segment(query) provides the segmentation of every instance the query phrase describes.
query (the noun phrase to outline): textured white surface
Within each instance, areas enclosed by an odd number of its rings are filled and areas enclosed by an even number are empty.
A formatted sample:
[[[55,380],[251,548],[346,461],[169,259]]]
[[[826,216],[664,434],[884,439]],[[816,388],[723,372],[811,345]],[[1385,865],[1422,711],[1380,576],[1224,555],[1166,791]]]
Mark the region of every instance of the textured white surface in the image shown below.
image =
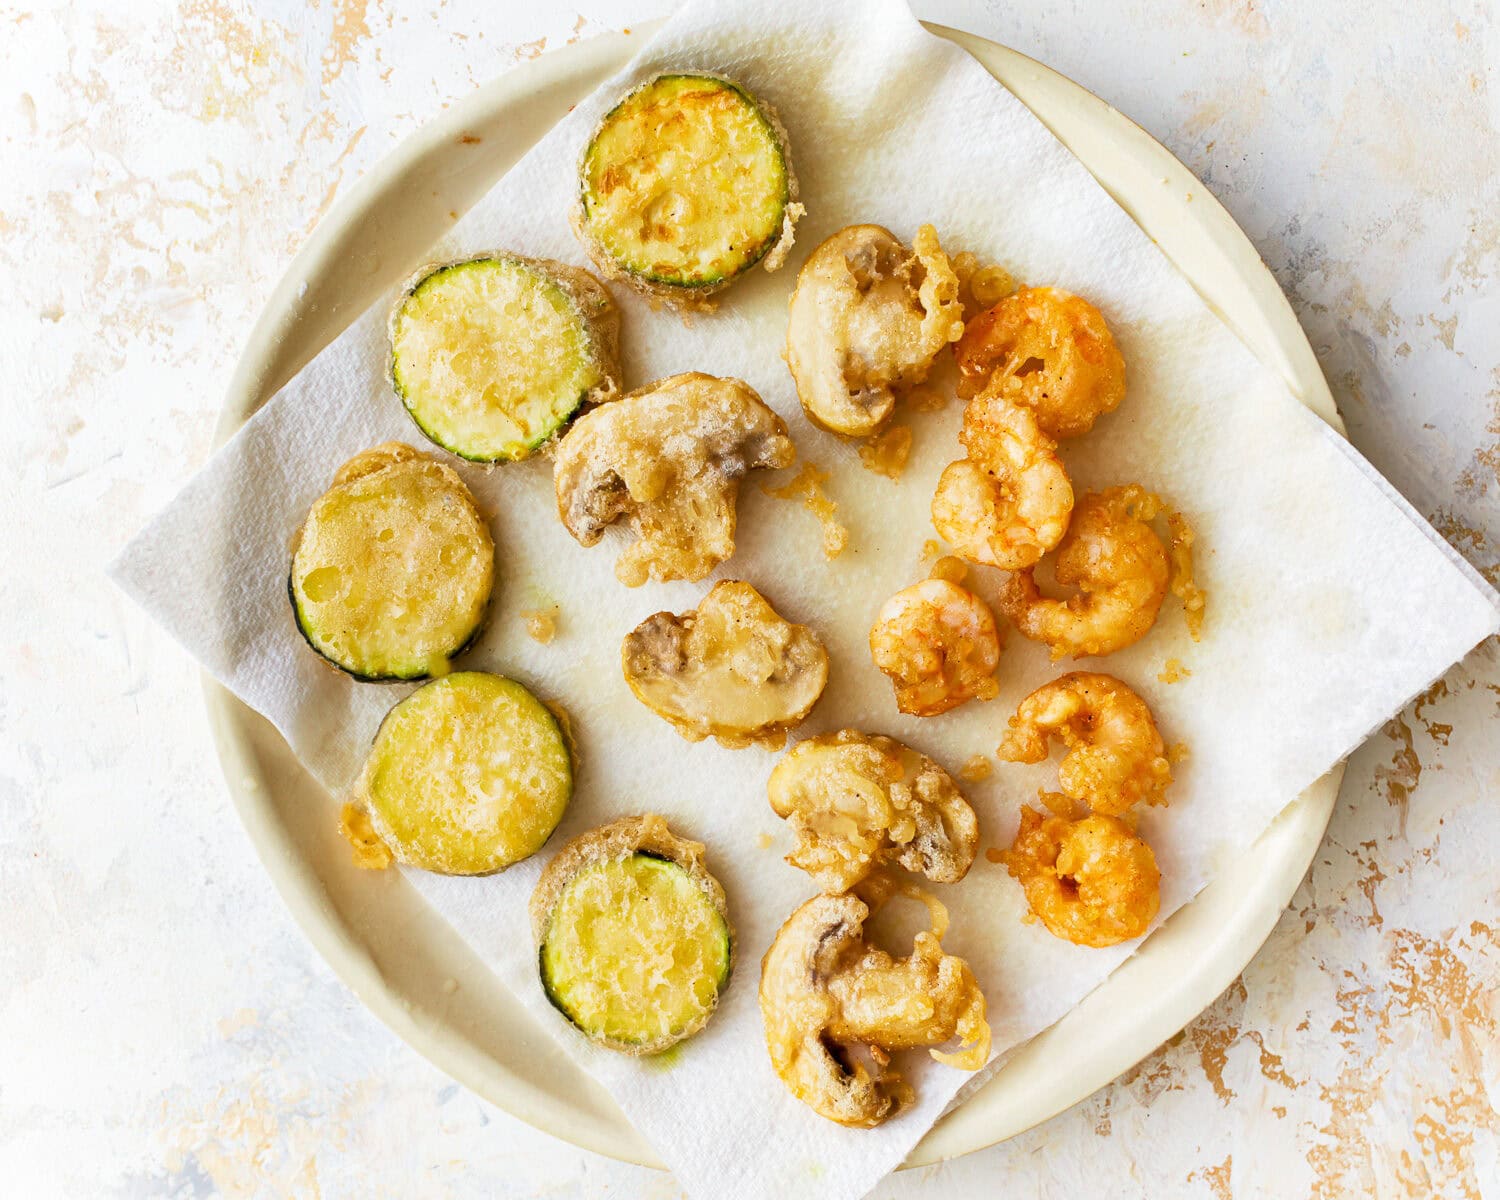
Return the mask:
[[[735,555],[715,576],[752,580],[789,616],[817,628],[831,653],[830,687],[797,736],[843,728],[890,732],[950,767],[993,751],[997,727],[1031,689],[1061,673],[1041,647],[1017,639],[1006,653],[999,697],[932,721],[900,716],[867,651],[872,611],[921,572],[920,547],[932,536],[927,504],[944,464],[958,455],[957,404],[940,414],[903,413],[917,447],[898,484],[864,470],[850,444],[813,428],[800,411],[783,359],[787,293],[808,249],[840,226],[869,219],[907,233],[930,220],[954,246],[1089,296],[1108,315],[1130,369],[1129,403],[1063,452],[1076,488],[1142,481],[1188,512],[1200,539],[1196,575],[1212,597],[1203,641],[1192,643],[1174,603],[1148,639],[1101,664],[1143,693],[1170,739],[1190,748],[1166,809],[1141,822],[1164,877],[1158,920],[1166,919],[1392,712],[1498,627],[1500,602],[1449,547],[1392,498],[1370,468],[1260,364],[1078,162],[977,61],[916,25],[902,0],[828,0],[818,13],[768,12],[755,0],[699,2],[672,20],[635,64],[580,103],[443,237],[437,259],[496,247],[583,264],[568,218],[579,154],[599,119],[634,82],[657,70],[709,65],[727,72],[774,105],[805,155],[800,174],[807,214],[784,275],[746,279],[718,314],[685,321],[622,291],[626,388],[694,367],[744,379],[787,420],[803,461],[825,466],[852,540],[831,563],[810,514],[784,517],[763,476],[745,481]],[[917,1102],[878,1131],[840,1129],[793,1099],[770,1070],[756,997],[756,960],[812,887],[781,859],[789,839],[767,813],[763,789],[776,753],[686,744],[614,675],[621,637],[650,612],[696,605],[704,583],[622,589],[612,570],[623,536],[583,550],[558,523],[548,461],[486,471],[459,464],[494,529],[502,584],[489,628],[462,665],[512,673],[566,707],[580,742],[578,789],[553,846],[493,879],[408,876],[550,1032],[611,1094],[693,1197],[855,1199],[902,1159],[970,1077],[915,1054],[902,1064]],[[393,694],[327,670],[289,622],[284,584],[288,541],[333,468],[368,446],[415,435],[384,377],[390,293],[371,306],[249,422],[127,550],[115,576],[229,688],[276,723],[305,764],[336,793],[349,785]],[[589,1046],[558,1020],[538,985],[525,908],[539,873],[562,840],[648,806],[703,843],[729,893],[740,953],[735,982],[710,1027],[661,1067]],[[960,886],[935,888],[954,921],[946,946],[969,962],[989,1001],[994,1054],[1006,1054],[1078,1003],[1137,947],[1076,948],[1023,921],[1020,888],[984,859]],[[1009,845],[1021,805],[1050,783],[1051,765],[1030,772],[1008,767],[970,788],[985,845]],[[541,597],[561,607],[561,636],[544,647],[529,638],[519,610]],[[1157,673],[1180,654],[1193,678],[1165,685]],[[878,79],[883,69],[903,81],[898,108]],[[896,176],[947,181],[946,187],[890,187]],[[774,828],[773,853],[759,852],[755,834]],[[992,595],[995,577],[975,571],[973,587]]]
[[[0,895],[8,915],[0,960],[0,1169],[22,1195],[675,1195],[670,1179],[592,1158],[526,1129],[451,1086],[377,1027],[318,963],[270,892],[221,793],[189,665],[101,582],[98,568],[203,459],[219,395],[244,331],[320,206],[440,103],[551,40],[656,14],[612,5],[578,13],[454,3],[438,10],[284,3],[248,14],[224,5],[0,15],[0,48],[15,99],[1,103],[0,257],[11,285],[0,299],[0,357],[12,365],[1,485],[20,569],[0,581],[4,695],[0,718]],[[1499,674],[1491,642],[1355,757],[1324,853],[1266,950],[1210,1013],[1114,1088],[1006,1147],[885,1183],[881,1196],[988,1193],[1000,1178],[1045,1195],[1086,1195],[1106,1181],[1121,1195],[1495,1194],[1499,903],[1494,890]],[[1136,117],[1207,180],[1260,245],[1308,325],[1357,444],[1482,569],[1494,574],[1500,507],[1497,94],[1500,33],[1479,4],[1266,6],[1131,0],[1113,7],[917,5],[923,16],[974,29],[1043,58]]]

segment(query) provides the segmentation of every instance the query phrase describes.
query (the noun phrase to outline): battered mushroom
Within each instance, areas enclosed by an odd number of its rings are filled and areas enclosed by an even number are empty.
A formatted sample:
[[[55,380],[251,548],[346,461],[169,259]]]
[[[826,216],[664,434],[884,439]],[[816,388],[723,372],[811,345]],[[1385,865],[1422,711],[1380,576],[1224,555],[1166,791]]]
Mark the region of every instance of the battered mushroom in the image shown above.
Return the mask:
[[[809,873],[823,892],[846,891],[889,860],[939,883],[962,880],[975,858],[978,836],[977,817],[952,778],[934,761],[891,738],[847,729],[803,740],[778,763],[769,780],[768,795],[773,811],[789,821],[798,843],[786,860]]]
[[[810,419],[833,432],[861,438],[877,431],[889,419],[899,391],[924,381],[938,352],[961,337],[964,327],[956,277],[931,225],[920,227],[911,250],[880,225],[854,225],[835,233],[814,250],[801,270],[789,309],[787,360],[802,403]]]
[[[796,454],[785,424],[743,381],[689,372],[666,378],[588,413],[574,424],[560,442],[553,474],[559,514],[568,531],[584,546],[596,545],[608,525],[625,516],[638,538],[622,553],[616,565],[616,576],[629,587],[651,580],[699,580],[733,553],[739,480],[751,469],[790,466]]]
[[[756,741],[773,748],[783,744],[786,730],[801,722],[819,698],[827,682],[828,655],[821,641],[810,628],[785,621],[753,586],[741,581],[719,581],[695,610],[680,615],[661,611],[647,618],[623,640],[622,655],[624,678],[638,699],[673,725],[689,741],[700,741],[711,735],[728,748],[742,748]]]
[[[891,1050],[937,1046],[956,1037],[962,1042],[953,1054],[930,1049],[935,1060],[967,1070],[977,1070],[989,1057],[990,1037],[984,998],[966,961],[941,951],[941,938],[947,927],[947,911],[935,900],[911,889],[930,909],[933,929],[915,934],[911,956],[898,959],[862,940],[864,922],[886,897],[872,893],[869,902],[854,894],[820,894],[807,901],[785,922],[762,962],[760,1001],[771,1063],[790,1091],[822,1116],[844,1125],[867,1128],[881,1124],[914,1098],[910,1086],[889,1066]]]

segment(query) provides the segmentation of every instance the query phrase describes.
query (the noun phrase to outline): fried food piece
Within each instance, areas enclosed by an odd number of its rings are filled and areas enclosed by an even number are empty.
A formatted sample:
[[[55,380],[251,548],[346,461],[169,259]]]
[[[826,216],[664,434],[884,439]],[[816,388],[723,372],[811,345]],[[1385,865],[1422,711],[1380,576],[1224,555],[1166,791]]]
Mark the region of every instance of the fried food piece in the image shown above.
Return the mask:
[[[571,756],[555,716],[520,683],[491,674],[466,670],[426,683],[394,706],[380,725],[358,783],[358,798],[367,811],[374,831],[399,861],[425,870],[454,875],[481,875],[501,870],[540,850],[561,819],[573,790]]]
[[[534,641],[540,644],[550,644],[556,637],[561,608],[555,603],[534,609],[524,610],[521,615],[528,636]]]
[[[341,805],[338,827],[340,833],[350,845],[353,862],[357,868],[365,870],[380,870],[388,868],[395,859],[390,849],[376,833],[367,810],[357,803],[347,801]]]
[[[759,995],[771,1064],[792,1094],[828,1119],[847,1126],[869,1128],[883,1123],[913,1099],[912,1089],[890,1065],[890,1051],[926,1047],[936,1060],[965,1070],[978,1070],[989,1057],[990,1039],[985,1000],[966,961],[941,951],[941,939],[947,928],[947,911],[933,898],[910,888],[906,892],[928,905],[933,927],[915,934],[911,956],[899,959],[863,940],[864,923],[894,889],[871,888],[869,902],[853,893],[815,896],[798,908],[781,928],[763,960]],[[933,1048],[957,1037],[960,1050],[949,1054]]]
[[[1192,672],[1177,657],[1169,657],[1165,662],[1162,669],[1156,676],[1159,682],[1170,684],[1176,684],[1191,676]]]
[[[605,114],[580,163],[580,191],[572,223],[589,255],[609,278],[620,278],[644,294],[679,308],[708,310],[716,306],[711,297],[759,263],[768,271],[779,269],[792,245],[794,224],[803,212],[784,129],[772,108],[730,79],[707,73],[666,73],[647,79]]]
[[[482,463],[526,458],[555,434],[583,404],[608,401],[619,394],[619,313],[607,289],[587,271],[556,262],[495,251],[453,262],[423,267],[407,281],[389,320],[390,381],[416,424],[429,439],[458,456]]]
[[[1027,288],[1008,296],[969,323],[955,351],[960,373],[959,396],[967,398],[989,389],[1034,411],[1039,427],[1052,438],[1070,438],[1088,432],[1099,415],[1115,410],[1125,395],[1125,366],[1100,310],[1086,300],[1053,287]]]
[[[962,585],[969,575],[968,565],[961,558],[951,555],[941,555],[932,564],[929,574],[929,578]]]
[[[733,553],[740,479],[751,469],[787,467],[796,455],[785,424],[743,381],[694,372],[668,377],[594,410],[578,420],[560,441],[553,474],[559,514],[568,531],[585,547],[596,545],[609,524],[626,517],[637,538],[617,559],[616,576],[632,588],[648,580],[699,580]]]
[[[479,636],[487,616],[495,577],[495,555],[491,534],[462,478],[452,469],[401,443],[391,441],[359,453],[340,468],[330,489],[315,501],[298,533],[287,586],[296,625],[312,649],[335,666],[360,680],[420,679],[440,673]]]
[[[1136,484],[1088,493],[1075,510],[1070,529],[1058,548],[1054,575],[1059,586],[1079,589],[1065,601],[1042,596],[1030,569],[1016,571],[1001,589],[998,605],[1024,636],[1048,645],[1053,659],[1109,654],[1135,643],[1152,628],[1167,592],[1169,569],[1166,549],[1150,523],[1160,509],[1159,499]]]
[[[848,545],[849,529],[837,519],[838,504],[822,489],[829,477],[828,472],[820,468],[814,462],[804,460],[797,473],[787,483],[774,487],[763,485],[762,490],[768,495],[778,499],[801,502],[817,519],[821,527],[821,544],[825,557],[831,560],[838,557]]]
[[[1065,537],[1073,507],[1073,490],[1053,440],[1041,431],[1031,410],[1008,400],[998,389],[990,389],[968,403],[960,436],[968,457],[950,464],[941,476],[930,508],[934,527],[959,555],[975,563],[1015,570],[1031,566]]]
[[[783,745],[786,731],[805,718],[825,689],[829,658],[821,641],[809,627],[785,621],[753,586],[742,581],[719,581],[694,611],[681,614],[662,612],[651,615],[625,638],[621,650],[625,681],[639,700],[672,724],[685,739],[698,742],[711,735],[728,748],[742,748],[756,742],[773,747]]]
[[[1003,267],[997,264],[982,265],[977,255],[968,250],[952,256],[951,262],[959,283],[959,296],[962,303],[965,322],[969,321],[1017,289],[1017,284],[1013,276]]]
[[[920,227],[910,250],[880,225],[853,225],[836,232],[815,249],[803,265],[790,304],[787,337],[787,361],[805,411],[813,422],[835,433],[861,438],[877,432],[891,416],[899,391],[925,381],[937,353],[963,334],[963,320],[956,278],[931,224]]]
[[[776,766],[767,785],[772,810],[788,820],[797,842],[787,861],[809,873],[824,892],[848,891],[889,860],[939,883],[962,880],[974,860],[978,838],[977,817],[952,778],[931,759],[888,737],[848,729],[800,741]]]
[[[1000,690],[993,676],[999,661],[1000,641],[994,618],[982,599],[956,582],[932,577],[896,593],[881,607],[868,637],[874,665],[893,680],[898,711],[919,716],[936,716],[972,699],[991,700]]]
[[[1084,803],[1097,812],[1122,816],[1137,804],[1166,804],[1165,790],[1173,780],[1163,741],[1148,705],[1131,689],[1113,676],[1074,671],[1040,687],[1021,701],[996,755],[1010,762],[1041,763],[1048,755],[1050,739],[1059,738],[1068,750],[1058,769],[1059,785],[1064,795]]]
[[[910,426],[898,424],[888,426],[880,433],[866,440],[859,448],[859,457],[864,468],[894,481],[899,480],[905,469],[912,448],[913,434]]]
[[[1170,590],[1182,601],[1184,618],[1191,640],[1200,642],[1206,611],[1207,592],[1194,581],[1193,548],[1196,537],[1195,532],[1184,515],[1178,511],[1167,509],[1166,513],[1169,531],[1171,570]]]
[[[575,838],[560,851],[540,877],[529,905],[543,988],[550,1002],[589,1038],[613,1050],[635,1056],[655,1054],[699,1031],[712,1015],[732,973],[733,939],[723,887],[707,868],[702,844],[674,836],[663,817],[650,814],[624,818]]]
[[[1079,945],[1102,948],[1143,935],[1158,911],[1160,874],[1150,847],[1119,817],[1097,813],[1073,821],[1061,816],[1044,817],[1037,809],[1022,806],[1018,831],[1011,848],[1000,856],[1010,874],[1022,884],[1030,910],[1053,935]]]

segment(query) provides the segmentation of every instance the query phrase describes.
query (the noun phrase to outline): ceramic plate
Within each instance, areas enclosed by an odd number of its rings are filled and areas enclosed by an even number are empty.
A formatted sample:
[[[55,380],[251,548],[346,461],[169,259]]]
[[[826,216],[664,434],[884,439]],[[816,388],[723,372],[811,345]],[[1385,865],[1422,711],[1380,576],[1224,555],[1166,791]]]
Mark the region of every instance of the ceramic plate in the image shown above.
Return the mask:
[[[660,1165],[603,1089],[589,1078],[397,872],[360,872],[336,829],[334,800],[302,770],[274,728],[211,681],[205,695],[229,790],[266,868],[297,920],[340,977],[403,1039],[456,1079],[517,1117],[566,1141],[624,1160]],[[628,61],[652,31],[646,26],[634,36],[606,35],[553,52],[513,70],[445,111],[376,166],[321,222],[279,285],[254,329],[228,393],[216,435],[220,444],[379,295],[422,261],[430,245],[578,100]],[[1301,880],[1325,831],[1342,772],[1340,767],[1291,804],[1251,850],[1145,942],[1138,953],[1064,1018],[1017,1052],[987,1085],[939,1122],[913,1151],[908,1167],[967,1153],[1013,1136],[1090,1095],[1172,1036],[1215,999],[1259,949]],[[1248,239],[1199,181],[1146,133],[1080,86],[1017,52],[956,30],[929,27],[970,51],[1062,140],[1184,273],[1209,304],[1311,409],[1342,431],[1330,393],[1296,317]]]

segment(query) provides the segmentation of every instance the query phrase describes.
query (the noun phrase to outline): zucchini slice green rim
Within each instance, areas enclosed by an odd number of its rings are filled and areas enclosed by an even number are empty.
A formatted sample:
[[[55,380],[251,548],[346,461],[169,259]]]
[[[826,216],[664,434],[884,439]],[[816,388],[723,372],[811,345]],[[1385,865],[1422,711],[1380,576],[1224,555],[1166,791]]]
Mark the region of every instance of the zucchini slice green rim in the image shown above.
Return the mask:
[[[520,682],[484,672],[466,671],[430,681],[394,706],[381,723],[361,776],[359,792],[376,831],[400,862],[442,874],[479,875],[497,872],[532,855],[544,845],[563,816],[573,791],[573,773],[567,742],[554,714]]]
[[[445,673],[451,661],[473,645],[483,631],[488,616],[495,577],[494,545],[488,527],[461,478],[451,469],[399,443],[390,443],[359,454],[340,470],[332,487],[314,502],[298,534],[286,583],[295,625],[309,647],[334,666],[362,682],[418,680]]]
[[[494,252],[421,269],[410,279],[389,321],[389,373],[392,386],[418,428],[435,444],[468,461],[483,463],[523,460],[557,434],[586,402],[610,399],[618,390],[618,313],[605,287],[585,271],[559,263]]]
[[[607,274],[622,276],[656,294],[706,294],[726,286],[767,257],[779,244],[790,245],[790,228],[801,211],[785,133],[773,111],[736,82],[711,73],[680,72],[657,75],[634,88],[605,114],[582,155],[576,226],[591,256]]]
[[[385,673],[369,673],[340,661],[316,639],[314,619],[307,615],[299,601],[295,585],[295,576],[289,573],[287,589],[298,631],[309,647],[323,659],[356,682],[389,684],[423,682],[439,674],[445,664],[460,657],[471,649],[484,632],[488,621],[489,607],[487,602],[472,631],[464,641],[449,652],[415,666],[406,669],[408,673],[393,671]]]
[[[722,889],[702,864],[701,846],[672,836],[662,818],[650,815],[616,822],[571,841],[544,872],[532,901],[540,980],[549,1002],[586,1036],[610,1048],[634,1055],[655,1054],[697,1032],[708,1020],[731,976],[734,945]]]

